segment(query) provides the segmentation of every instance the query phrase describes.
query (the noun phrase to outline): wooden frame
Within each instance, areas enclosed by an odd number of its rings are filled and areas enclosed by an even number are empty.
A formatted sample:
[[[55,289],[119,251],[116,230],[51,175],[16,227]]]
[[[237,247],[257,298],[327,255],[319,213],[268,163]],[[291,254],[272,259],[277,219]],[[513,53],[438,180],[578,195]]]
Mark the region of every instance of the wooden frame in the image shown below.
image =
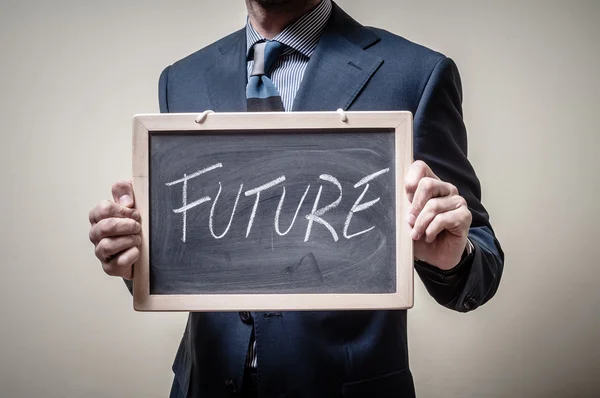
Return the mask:
[[[134,308],[138,311],[229,311],[252,310],[260,311],[289,310],[402,309],[412,308],[414,275],[412,241],[410,237],[410,228],[406,220],[409,203],[404,187],[403,179],[412,161],[412,116],[410,112],[391,111],[387,112],[339,112],[210,113],[198,119],[199,114],[166,114],[136,115],[133,120],[133,182],[136,206],[142,217],[142,243],[140,258],[134,267]],[[389,128],[395,130],[396,208],[396,292],[388,294],[238,294],[156,295],[150,294],[149,233],[149,225],[143,221],[149,219],[149,135],[155,132],[197,133],[202,131],[237,130],[244,131],[275,129],[329,129],[351,128]]]

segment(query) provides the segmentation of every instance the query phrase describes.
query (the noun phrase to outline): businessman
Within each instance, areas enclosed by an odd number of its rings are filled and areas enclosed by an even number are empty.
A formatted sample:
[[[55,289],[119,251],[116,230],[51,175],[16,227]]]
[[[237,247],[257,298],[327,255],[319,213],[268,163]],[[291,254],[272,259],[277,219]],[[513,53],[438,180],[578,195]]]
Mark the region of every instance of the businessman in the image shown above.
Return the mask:
[[[461,79],[452,59],[380,29],[362,26],[330,0],[246,0],[248,16],[246,27],[167,67],[158,79],[160,112],[199,112],[210,109],[219,112],[270,111],[332,111],[340,108],[353,111],[409,110],[414,114],[414,162],[404,179],[411,206],[407,219],[412,229],[416,270],[431,296],[443,306],[462,312],[472,311],[495,295],[502,274],[504,256],[481,203],[480,183],[467,158],[467,137],[462,115]],[[414,397],[415,392],[408,360],[406,311],[355,311],[351,312],[217,313],[191,313],[173,367],[175,375],[170,397]],[[139,256],[140,220],[130,182],[119,182],[112,187],[113,201],[104,201],[90,211],[90,237],[106,274],[132,279],[132,265]]]

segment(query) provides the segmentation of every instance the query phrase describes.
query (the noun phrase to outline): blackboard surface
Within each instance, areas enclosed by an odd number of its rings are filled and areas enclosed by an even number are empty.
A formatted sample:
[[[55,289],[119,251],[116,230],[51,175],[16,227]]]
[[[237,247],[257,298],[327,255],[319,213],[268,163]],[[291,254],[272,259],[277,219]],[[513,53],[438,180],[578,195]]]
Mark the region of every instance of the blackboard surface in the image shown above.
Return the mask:
[[[149,132],[149,190],[150,294],[335,293],[396,293],[396,234],[394,129],[346,129],[316,130],[219,131],[185,132]],[[329,207],[323,214],[319,210]]]

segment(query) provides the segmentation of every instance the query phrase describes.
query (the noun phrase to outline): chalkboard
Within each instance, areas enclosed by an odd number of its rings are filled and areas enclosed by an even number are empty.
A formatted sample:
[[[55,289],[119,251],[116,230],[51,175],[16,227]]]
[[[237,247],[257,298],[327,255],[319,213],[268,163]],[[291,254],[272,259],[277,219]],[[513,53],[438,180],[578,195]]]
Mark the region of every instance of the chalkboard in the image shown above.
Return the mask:
[[[412,246],[402,212],[406,200],[402,184],[403,172],[411,161],[411,114],[399,112],[346,113],[344,122],[338,113],[211,114],[201,121],[194,115],[143,115],[134,117],[134,185],[137,205],[142,215],[143,235],[142,257],[135,267],[134,295],[135,308],[141,310],[189,310],[403,308],[412,307]]]

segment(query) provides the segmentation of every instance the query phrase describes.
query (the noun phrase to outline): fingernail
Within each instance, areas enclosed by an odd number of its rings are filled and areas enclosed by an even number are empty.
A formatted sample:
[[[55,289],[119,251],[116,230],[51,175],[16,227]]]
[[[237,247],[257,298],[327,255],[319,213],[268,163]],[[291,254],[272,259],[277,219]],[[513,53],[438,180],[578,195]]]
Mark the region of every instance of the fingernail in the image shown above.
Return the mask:
[[[407,216],[407,222],[412,226],[413,226],[416,220],[416,217],[411,213],[410,212]]]
[[[119,204],[123,206],[129,206],[133,204],[133,201],[130,195],[124,195],[119,198]]]
[[[140,219],[140,215],[138,211],[134,211],[132,214],[132,218],[139,221]]]
[[[418,232],[414,229],[411,232],[411,238],[414,240],[418,240],[419,236]]]

